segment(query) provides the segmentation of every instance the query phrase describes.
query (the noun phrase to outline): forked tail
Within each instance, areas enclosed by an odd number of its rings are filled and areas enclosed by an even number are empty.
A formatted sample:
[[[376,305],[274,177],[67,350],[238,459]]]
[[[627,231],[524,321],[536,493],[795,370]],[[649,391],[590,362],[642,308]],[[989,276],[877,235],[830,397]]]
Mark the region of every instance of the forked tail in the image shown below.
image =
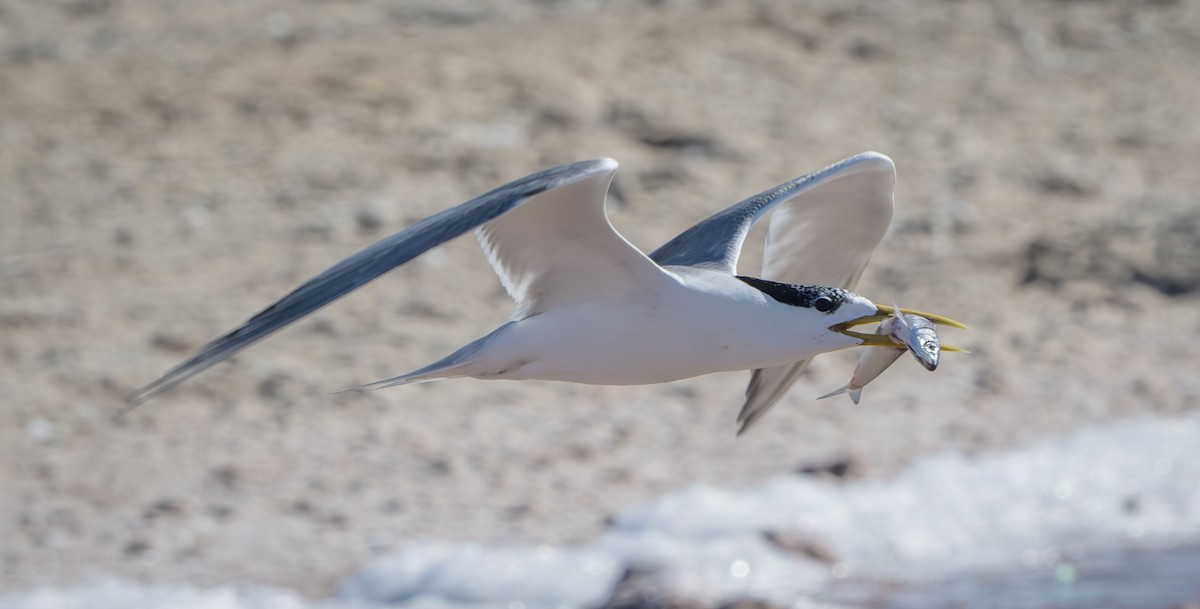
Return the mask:
[[[478,373],[476,355],[494,338],[517,322],[509,321],[490,333],[466,345],[440,360],[421,368],[405,374],[352,388],[344,391],[364,392],[401,385],[472,376]]]

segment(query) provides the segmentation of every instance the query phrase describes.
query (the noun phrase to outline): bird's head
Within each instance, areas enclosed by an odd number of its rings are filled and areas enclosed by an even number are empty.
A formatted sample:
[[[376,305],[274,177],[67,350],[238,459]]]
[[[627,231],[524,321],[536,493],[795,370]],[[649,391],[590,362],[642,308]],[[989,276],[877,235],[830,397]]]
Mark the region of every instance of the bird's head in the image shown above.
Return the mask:
[[[851,329],[859,326],[879,322],[899,312],[903,315],[916,314],[936,324],[966,329],[966,325],[943,316],[886,305],[876,304],[864,297],[844,289],[829,286],[789,284],[739,275],[737,278],[777,301],[807,311],[806,315],[817,315],[816,322],[836,333],[853,338],[862,346],[882,346],[896,348],[897,344],[885,334],[858,332]],[[957,348],[943,346],[944,351],[961,351]]]

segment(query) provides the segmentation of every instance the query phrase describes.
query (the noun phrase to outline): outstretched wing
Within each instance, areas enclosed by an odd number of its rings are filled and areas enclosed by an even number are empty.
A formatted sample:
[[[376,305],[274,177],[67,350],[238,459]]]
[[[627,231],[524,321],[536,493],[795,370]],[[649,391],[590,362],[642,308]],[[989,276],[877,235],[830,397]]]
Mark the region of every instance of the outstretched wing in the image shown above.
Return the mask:
[[[584,194],[599,198],[590,202],[603,217],[604,191],[617,165],[610,159],[598,159],[558,166],[509,183],[462,204],[424,219],[357,252],[304,283],[233,330],[202,347],[198,353],[167,372],[161,378],[130,394],[127,408],[132,408],[171,389],[184,381],[252,344],[436,246],[473,229],[494,221],[532,201],[541,201],[540,195],[548,195],[562,189],[573,192],[577,185],[588,184]],[[524,278],[528,275],[515,270],[508,277]],[[614,241],[625,242],[608,227]],[[528,287],[537,287],[538,281],[527,281]],[[625,244],[640,257],[640,252]]]
[[[736,204],[696,224],[651,254],[651,259],[662,265],[706,266],[735,273],[738,256],[747,233],[758,220],[774,210],[769,227],[762,274],[765,279],[789,283],[834,286],[852,290],[892,219],[895,170],[892,161],[881,153],[865,152],[785,183]],[[747,400],[738,418],[741,433],[777,402],[805,368],[809,360],[755,371],[747,390]]]
[[[825,174],[785,205],[779,207],[771,217],[763,259],[762,278],[787,283],[826,285],[853,290],[879,242],[886,232],[893,214],[893,193],[896,177],[894,165],[888,157],[874,153],[865,153],[821,171]],[[740,435],[777,403],[808,366],[810,359],[754,371],[746,392],[746,401],[738,417]]]
[[[587,178],[536,195],[508,213],[482,225],[476,232],[480,243],[493,267],[507,290],[518,304],[512,319],[520,319],[567,303],[587,301],[616,294],[642,294],[660,282],[675,281],[665,272],[614,230],[605,214],[605,196],[618,164],[610,159],[603,168]]]

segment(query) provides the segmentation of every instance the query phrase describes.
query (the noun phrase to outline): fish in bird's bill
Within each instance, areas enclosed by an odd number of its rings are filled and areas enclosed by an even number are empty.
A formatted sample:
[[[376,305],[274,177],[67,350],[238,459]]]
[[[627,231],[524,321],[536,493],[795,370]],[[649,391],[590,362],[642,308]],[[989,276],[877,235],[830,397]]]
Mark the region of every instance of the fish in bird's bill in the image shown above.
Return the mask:
[[[888,337],[894,345],[865,346],[850,380],[845,386],[816,399],[822,399],[845,393],[849,395],[854,403],[858,404],[864,387],[894,363],[907,350],[930,372],[936,369],[941,351],[960,352],[964,350],[947,345],[943,347],[940,343],[934,322],[923,316],[905,312],[897,306],[892,306],[890,316],[880,322],[874,334]]]

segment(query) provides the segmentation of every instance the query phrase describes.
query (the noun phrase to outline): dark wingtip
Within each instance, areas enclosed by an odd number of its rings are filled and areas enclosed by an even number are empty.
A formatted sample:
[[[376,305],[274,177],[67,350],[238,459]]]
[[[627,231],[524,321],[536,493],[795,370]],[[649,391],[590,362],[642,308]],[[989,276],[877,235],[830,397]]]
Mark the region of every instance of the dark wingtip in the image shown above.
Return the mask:
[[[111,419],[118,422],[130,412],[149,401],[173,388],[192,375],[180,376],[169,372],[153,382],[133,391],[126,397],[124,405]]]
[[[154,381],[131,392],[126,398],[124,406],[114,415],[113,420],[119,420],[131,411],[151,400],[171,390],[191,378],[233,355],[237,351],[257,338],[231,349],[226,341],[245,327],[236,330],[202,348],[197,354],[168,371]]]
[[[143,404],[146,400],[137,398],[135,392],[126,398],[125,402],[117,412],[111,416],[111,422],[119,422],[123,420],[126,415]]]
[[[743,436],[747,432],[750,427],[750,422],[745,422],[740,425],[735,433],[735,437],[739,438]]]
[[[761,414],[759,413],[755,413],[748,416],[747,417],[744,412],[739,414],[737,421],[738,426],[735,437],[742,437],[754,423],[760,418]]]

